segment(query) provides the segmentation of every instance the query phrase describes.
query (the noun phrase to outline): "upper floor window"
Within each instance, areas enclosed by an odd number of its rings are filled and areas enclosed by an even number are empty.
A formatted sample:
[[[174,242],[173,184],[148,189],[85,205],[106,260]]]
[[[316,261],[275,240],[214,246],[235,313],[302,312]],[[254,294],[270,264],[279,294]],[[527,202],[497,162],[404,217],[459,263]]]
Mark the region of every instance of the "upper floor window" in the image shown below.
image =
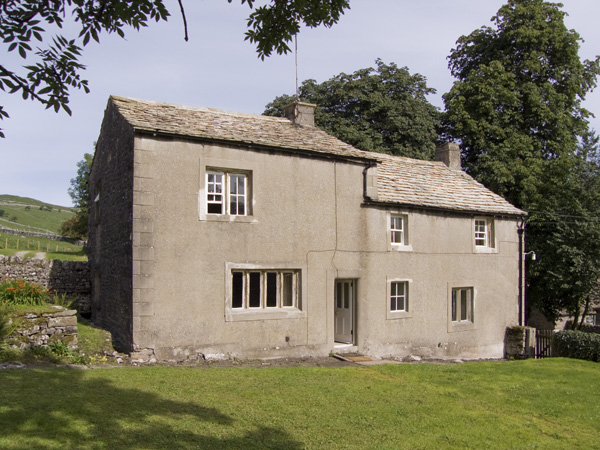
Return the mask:
[[[407,245],[406,232],[406,217],[402,215],[390,215],[390,225],[391,241],[392,245]]]
[[[213,171],[206,171],[206,209],[208,214],[231,215],[244,216],[248,214],[248,179],[247,175],[239,173],[232,173]]]
[[[495,247],[494,228],[494,224],[493,219],[489,218],[474,218],[474,241],[476,249],[492,249]]]

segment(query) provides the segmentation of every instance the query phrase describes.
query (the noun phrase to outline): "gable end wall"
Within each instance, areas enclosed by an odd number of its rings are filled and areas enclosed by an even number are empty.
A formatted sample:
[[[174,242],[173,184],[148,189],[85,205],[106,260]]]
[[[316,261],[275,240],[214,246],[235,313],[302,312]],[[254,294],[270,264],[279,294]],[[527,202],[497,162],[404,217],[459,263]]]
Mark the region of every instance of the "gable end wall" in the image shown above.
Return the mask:
[[[94,322],[112,333],[114,346],[121,351],[130,351],[132,347],[132,232],[133,198],[134,132],[132,128],[123,118],[114,106],[109,103],[105,115],[90,174],[89,185],[90,196],[89,215],[89,254],[91,273],[92,295],[92,318]]]

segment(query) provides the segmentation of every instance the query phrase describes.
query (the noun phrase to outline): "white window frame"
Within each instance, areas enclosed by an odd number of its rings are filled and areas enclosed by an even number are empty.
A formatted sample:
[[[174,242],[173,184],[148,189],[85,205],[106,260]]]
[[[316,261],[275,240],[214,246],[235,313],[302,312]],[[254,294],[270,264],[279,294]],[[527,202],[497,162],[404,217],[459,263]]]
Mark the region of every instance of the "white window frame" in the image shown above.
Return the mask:
[[[231,171],[207,170],[205,173],[205,192],[206,214],[210,216],[237,216],[241,217],[249,215],[249,177],[246,173]],[[242,199],[243,211],[241,214],[237,209],[238,202],[236,202],[236,208],[232,206],[232,201]],[[209,210],[211,205],[221,205],[221,212],[210,212]],[[243,180],[241,187],[241,194],[239,180]],[[220,186],[220,193],[215,187]],[[218,177],[220,181],[214,181]],[[213,176],[213,181],[209,180]],[[220,199],[215,198],[220,196]]]
[[[232,269],[231,273],[232,279],[232,287],[234,283],[233,278],[242,276],[241,297],[239,300],[233,297],[233,290],[232,293],[232,309],[247,310],[256,310],[260,309],[265,310],[291,308],[298,308],[299,288],[298,282],[299,276],[299,270],[259,269]],[[274,286],[269,286],[269,278],[276,277]],[[258,288],[258,298],[253,298],[253,292]],[[270,294],[272,287],[275,288],[274,299]],[[256,277],[258,277],[258,282],[255,282]]]
[[[448,283],[448,332],[470,330],[475,328],[477,291],[473,284],[468,283]],[[467,296],[463,299],[463,295]]]
[[[409,233],[409,220],[408,215],[409,214],[391,211],[387,216],[387,221],[388,251],[412,251],[412,247],[409,243],[410,234]]]
[[[405,216],[394,214],[390,214],[390,240],[392,245],[406,245],[405,221]]]
[[[457,287],[452,289],[451,300],[451,318],[452,322],[473,322],[473,287]]]
[[[388,278],[386,285],[386,311],[387,319],[400,319],[412,317],[412,301],[413,293],[411,288],[412,284],[412,280],[403,278]],[[403,309],[393,309],[394,299],[403,298]],[[403,295],[393,295],[398,293],[394,290],[394,286],[402,285],[404,289]]]
[[[409,308],[408,282],[404,281],[391,281],[390,284],[390,312],[408,312]],[[401,292],[398,290],[401,286]]]
[[[475,252],[488,253],[496,253],[495,230],[495,226],[494,219],[490,217],[473,217],[473,247]]]
[[[294,318],[305,317],[305,313],[302,309],[302,269],[293,267],[280,268],[276,267],[258,266],[250,264],[228,264],[226,266],[226,292],[225,305],[226,321],[276,319]]]
[[[225,195],[224,182],[225,175],[223,172],[207,171],[205,175],[205,178],[207,214],[224,214],[226,201],[225,202],[226,193]],[[211,205],[220,205],[221,209],[221,213],[210,213],[209,210]],[[218,200],[217,197],[221,197]]]

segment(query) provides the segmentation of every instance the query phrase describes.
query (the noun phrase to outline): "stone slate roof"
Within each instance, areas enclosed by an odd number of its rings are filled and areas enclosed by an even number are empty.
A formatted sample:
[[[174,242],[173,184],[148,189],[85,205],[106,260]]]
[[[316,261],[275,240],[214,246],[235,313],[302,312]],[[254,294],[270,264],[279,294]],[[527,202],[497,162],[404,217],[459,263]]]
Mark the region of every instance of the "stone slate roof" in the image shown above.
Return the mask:
[[[110,100],[129,124],[136,130],[163,133],[188,137],[264,146],[273,148],[304,151],[349,158],[358,158],[377,162],[378,202],[399,205],[479,213],[518,215],[525,214],[463,172],[450,169],[440,162],[424,161],[359,150],[345,143],[315,127],[294,125],[287,118],[228,112],[211,108],[185,106],[112,96]]]

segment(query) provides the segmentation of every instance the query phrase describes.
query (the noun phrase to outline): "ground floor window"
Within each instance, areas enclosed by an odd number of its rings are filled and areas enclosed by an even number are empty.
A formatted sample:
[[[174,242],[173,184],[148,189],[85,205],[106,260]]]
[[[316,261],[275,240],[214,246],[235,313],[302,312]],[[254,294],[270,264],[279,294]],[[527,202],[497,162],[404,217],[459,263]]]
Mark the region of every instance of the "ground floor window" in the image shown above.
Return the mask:
[[[392,281],[390,284],[390,311],[395,312],[404,312],[408,311],[408,281]]]
[[[233,309],[244,310],[275,310],[285,308],[299,308],[300,287],[298,270],[263,270],[249,270],[233,269],[231,273],[231,287],[232,301],[231,305]]]
[[[452,288],[451,311],[451,318],[452,322],[473,322],[473,288],[471,287]]]

